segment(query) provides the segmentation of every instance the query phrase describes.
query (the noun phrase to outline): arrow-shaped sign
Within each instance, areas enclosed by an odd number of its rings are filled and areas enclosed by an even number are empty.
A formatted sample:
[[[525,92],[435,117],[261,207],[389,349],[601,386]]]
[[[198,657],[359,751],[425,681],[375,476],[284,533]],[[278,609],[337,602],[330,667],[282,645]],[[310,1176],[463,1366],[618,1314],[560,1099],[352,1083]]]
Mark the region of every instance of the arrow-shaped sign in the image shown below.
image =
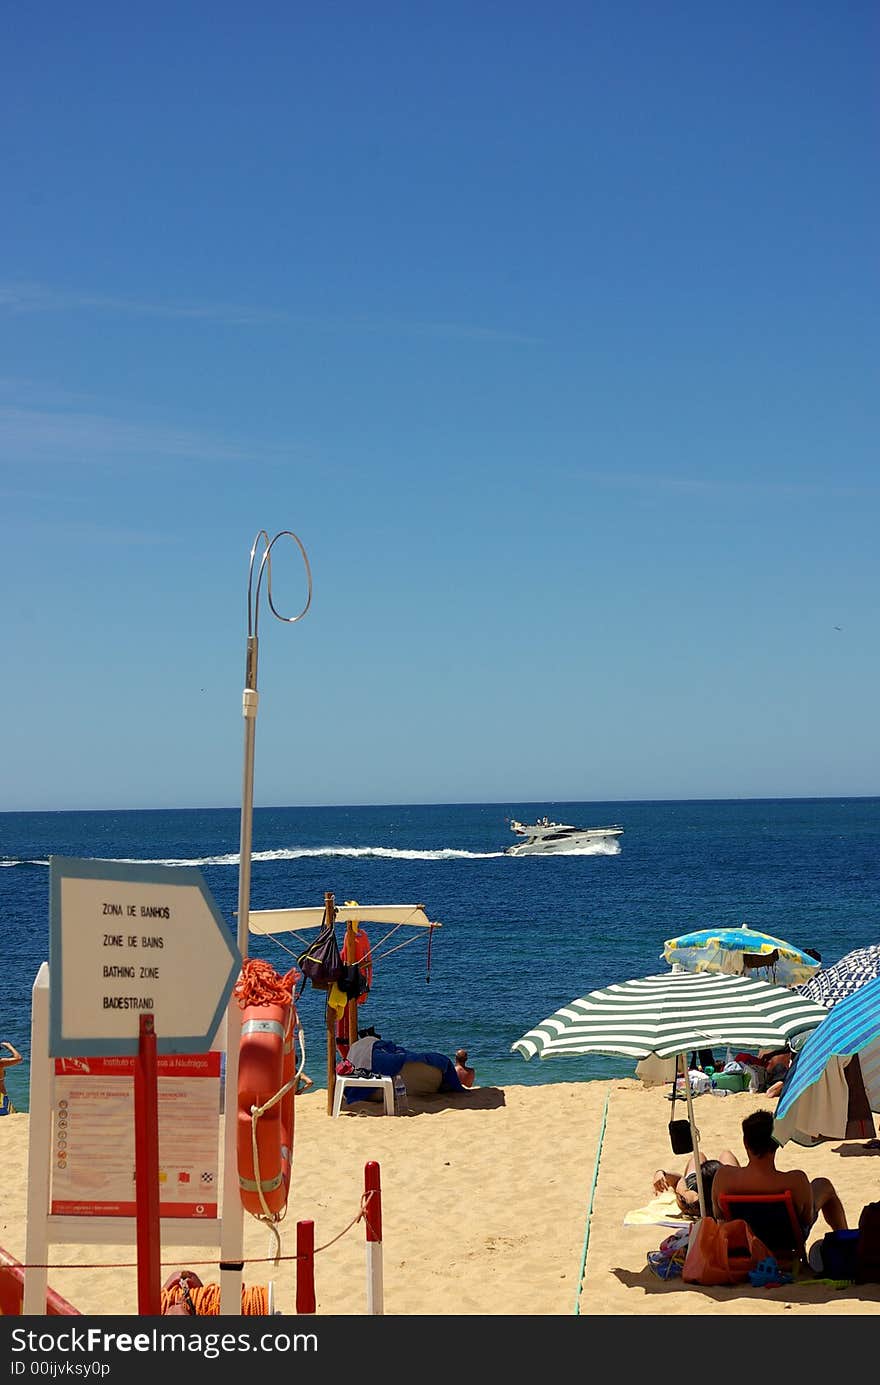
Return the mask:
[[[241,964],[241,955],[198,869],[50,856],[50,1056],[137,1055],[140,1015],[153,1015],[159,1053],[196,1053],[208,1050],[224,1013]]]

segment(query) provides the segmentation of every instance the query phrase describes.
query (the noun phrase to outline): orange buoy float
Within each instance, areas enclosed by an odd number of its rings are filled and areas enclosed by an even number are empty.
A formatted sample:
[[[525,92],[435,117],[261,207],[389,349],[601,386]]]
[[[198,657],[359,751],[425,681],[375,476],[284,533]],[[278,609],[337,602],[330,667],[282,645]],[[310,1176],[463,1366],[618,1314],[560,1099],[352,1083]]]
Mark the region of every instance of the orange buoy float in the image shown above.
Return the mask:
[[[295,1041],[297,1014],[292,995],[299,974],[295,969],[280,978],[268,963],[246,958],[234,992],[243,1011],[239,1059],[238,1090],[237,1155],[240,1196],[244,1209],[260,1220],[279,1221],[286,1210],[290,1185],[294,1140],[294,1094],[296,1082]]]
[[[364,929],[360,926],[352,930],[352,934],[355,946],[354,964],[358,965],[365,984],[365,989],[357,998],[358,1005],[362,1005],[367,1001],[369,992],[372,986],[373,968],[369,939]]]

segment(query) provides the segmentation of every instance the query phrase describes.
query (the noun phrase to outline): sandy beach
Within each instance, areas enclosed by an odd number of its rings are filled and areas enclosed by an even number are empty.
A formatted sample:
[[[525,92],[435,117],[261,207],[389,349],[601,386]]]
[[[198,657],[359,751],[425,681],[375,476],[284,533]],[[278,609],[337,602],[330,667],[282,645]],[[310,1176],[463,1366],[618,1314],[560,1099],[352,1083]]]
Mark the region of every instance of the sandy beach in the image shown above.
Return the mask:
[[[379,1162],[382,1182],[385,1310],[388,1315],[649,1315],[730,1313],[735,1314],[859,1314],[879,1311],[880,1284],[840,1289],[808,1283],[770,1288],[706,1288],[658,1279],[647,1269],[646,1256],[669,1232],[659,1225],[624,1226],[626,1212],[650,1202],[653,1169],[684,1164],[669,1151],[667,1089],[629,1080],[529,1087],[476,1088],[466,1095],[411,1098],[411,1115],[391,1118],[361,1103],[335,1121],[327,1116],[325,1091],[312,1091],[297,1099],[293,1192],[282,1228],[282,1256],[293,1257],[297,1220],[311,1219],[315,1225],[317,1314],[364,1315],[366,1307],[364,1227],[357,1219],[366,1160]],[[86,1315],[137,1313],[136,1269],[76,1268],[136,1260],[133,1246],[58,1246],[52,1248],[50,1284]],[[857,1143],[833,1142],[810,1150],[791,1144],[781,1150],[776,1163],[833,1178],[853,1226],[864,1203],[880,1198],[880,1155]],[[0,1246],[24,1260],[28,1115],[16,1114],[0,1120],[0,1149],[5,1177]],[[711,1156],[725,1146],[742,1156],[741,1119],[768,1099],[743,1093],[696,1099],[695,1110],[702,1146]],[[245,1285],[273,1283],[277,1308],[287,1315],[295,1312],[293,1259],[274,1267],[266,1262],[246,1265]],[[163,1274],[191,1265],[205,1282],[220,1282],[206,1249],[163,1248]],[[245,1256],[250,1260],[269,1256],[269,1235],[252,1217],[245,1217]],[[825,1233],[820,1222],[810,1242]]]

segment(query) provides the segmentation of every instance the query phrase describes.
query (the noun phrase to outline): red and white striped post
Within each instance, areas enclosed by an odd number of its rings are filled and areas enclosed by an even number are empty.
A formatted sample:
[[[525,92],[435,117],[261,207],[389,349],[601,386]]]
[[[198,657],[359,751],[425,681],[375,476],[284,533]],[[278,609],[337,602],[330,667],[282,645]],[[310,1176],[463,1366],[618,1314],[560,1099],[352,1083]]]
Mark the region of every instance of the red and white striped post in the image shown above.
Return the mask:
[[[314,1273],[314,1222],[310,1220],[297,1221],[296,1250],[296,1314],[316,1314],[315,1278]]]
[[[367,1286],[367,1315],[384,1315],[383,1265],[382,1250],[382,1221],[380,1167],[376,1161],[368,1161],[365,1166],[365,1207]]]

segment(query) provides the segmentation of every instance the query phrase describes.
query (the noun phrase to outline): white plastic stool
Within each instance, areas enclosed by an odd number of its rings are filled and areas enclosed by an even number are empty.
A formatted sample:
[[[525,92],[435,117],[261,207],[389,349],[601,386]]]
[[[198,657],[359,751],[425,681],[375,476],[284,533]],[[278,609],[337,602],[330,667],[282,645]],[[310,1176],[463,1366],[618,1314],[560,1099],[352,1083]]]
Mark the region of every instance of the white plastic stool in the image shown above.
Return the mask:
[[[382,1088],[384,1100],[384,1114],[389,1115],[394,1115],[394,1086],[392,1078],[387,1076],[356,1077],[350,1076],[336,1076],[332,1113],[332,1117],[338,1117],[341,1109],[344,1093],[347,1088]]]

